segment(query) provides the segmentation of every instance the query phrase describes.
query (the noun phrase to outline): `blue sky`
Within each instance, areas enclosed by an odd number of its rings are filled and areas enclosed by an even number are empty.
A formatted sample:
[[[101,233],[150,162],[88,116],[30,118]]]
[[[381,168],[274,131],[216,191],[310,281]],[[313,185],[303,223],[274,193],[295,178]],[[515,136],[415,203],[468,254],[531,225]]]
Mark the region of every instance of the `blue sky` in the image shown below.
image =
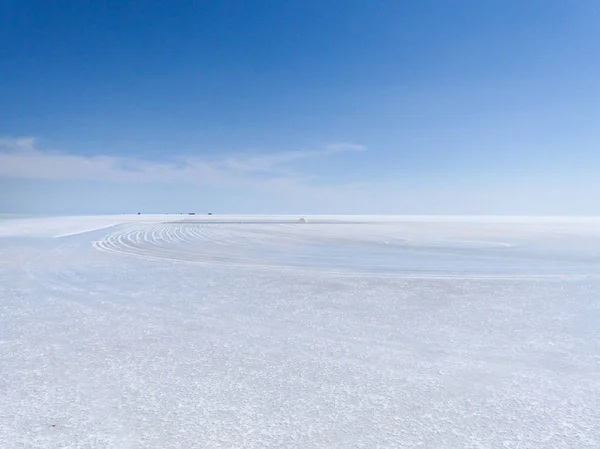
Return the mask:
[[[596,1],[504,1],[293,0],[165,2],[4,0],[0,10],[0,211],[28,213],[91,213],[209,211],[224,213],[600,214],[600,145],[600,4]]]

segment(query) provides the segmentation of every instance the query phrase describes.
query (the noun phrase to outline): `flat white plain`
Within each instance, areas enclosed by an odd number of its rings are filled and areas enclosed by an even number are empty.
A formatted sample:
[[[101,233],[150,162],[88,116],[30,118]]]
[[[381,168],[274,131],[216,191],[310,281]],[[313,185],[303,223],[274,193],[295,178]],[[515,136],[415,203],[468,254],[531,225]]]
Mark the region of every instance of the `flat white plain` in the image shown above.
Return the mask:
[[[300,216],[140,216],[0,218],[0,447],[5,448],[507,448],[600,448],[600,218],[305,216],[307,223],[298,223]]]

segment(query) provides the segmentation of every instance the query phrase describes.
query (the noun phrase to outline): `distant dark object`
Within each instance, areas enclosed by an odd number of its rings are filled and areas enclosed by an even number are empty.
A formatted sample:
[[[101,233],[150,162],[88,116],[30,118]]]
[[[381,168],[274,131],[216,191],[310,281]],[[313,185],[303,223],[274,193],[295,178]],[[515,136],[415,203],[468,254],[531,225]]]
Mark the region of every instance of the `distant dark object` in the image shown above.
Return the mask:
[[[195,213],[194,212],[190,212],[190,213],[187,214],[189,215],[195,215]]]
[[[206,215],[212,215],[212,213],[210,212]]]
[[[140,211],[139,213],[138,211],[137,215],[141,215]]]

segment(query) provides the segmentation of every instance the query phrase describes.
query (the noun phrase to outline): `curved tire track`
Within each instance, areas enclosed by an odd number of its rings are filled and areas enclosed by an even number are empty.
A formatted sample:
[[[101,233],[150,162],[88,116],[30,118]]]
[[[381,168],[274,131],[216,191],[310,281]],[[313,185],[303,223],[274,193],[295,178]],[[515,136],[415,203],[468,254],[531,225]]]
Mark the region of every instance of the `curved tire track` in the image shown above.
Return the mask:
[[[512,246],[502,242],[455,240],[413,240],[371,227],[370,232],[358,227],[351,228],[309,226],[294,224],[174,222],[132,225],[115,231],[93,244],[98,250],[148,259],[190,262],[211,265],[241,266],[285,270],[320,272],[342,275],[396,276],[433,279],[480,278],[484,279],[587,278],[594,276],[594,267],[586,267],[587,271],[572,272],[568,266],[550,264],[531,267],[525,253],[511,253]]]

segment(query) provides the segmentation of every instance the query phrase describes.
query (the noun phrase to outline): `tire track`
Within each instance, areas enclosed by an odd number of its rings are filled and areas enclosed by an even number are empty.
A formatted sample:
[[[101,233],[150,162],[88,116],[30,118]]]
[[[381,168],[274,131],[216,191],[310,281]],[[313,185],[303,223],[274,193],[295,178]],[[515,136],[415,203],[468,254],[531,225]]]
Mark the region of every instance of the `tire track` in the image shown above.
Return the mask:
[[[548,264],[531,265],[524,253],[511,253],[512,245],[503,242],[464,240],[417,240],[395,235],[391,229],[372,227],[365,230],[358,226],[309,226],[293,224],[251,223],[183,223],[139,224],[120,229],[93,243],[95,248],[106,252],[155,260],[168,260],[203,264],[266,268],[270,269],[318,272],[341,275],[398,276],[413,278],[442,279],[470,278],[493,279],[578,279],[598,276],[597,266],[580,265],[585,269],[577,271],[567,264],[561,265],[550,259]]]

